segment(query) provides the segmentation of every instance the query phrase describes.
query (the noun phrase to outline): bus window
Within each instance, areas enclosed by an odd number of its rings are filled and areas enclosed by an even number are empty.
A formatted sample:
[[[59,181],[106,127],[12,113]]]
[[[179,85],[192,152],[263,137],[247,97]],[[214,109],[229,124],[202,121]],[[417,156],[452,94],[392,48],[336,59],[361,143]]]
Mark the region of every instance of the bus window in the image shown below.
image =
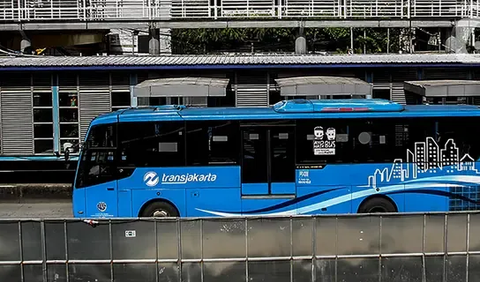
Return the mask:
[[[460,159],[464,157],[468,154],[475,162],[480,156],[480,138],[478,133],[480,126],[476,118],[468,117],[450,117],[448,118],[440,118],[438,121],[437,143],[442,149],[449,140],[453,141],[458,149],[458,156]]]
[[[392,153],[392,148],[395,144],[395,124],[393,119],[371,119],[367,120],[365,119],[353,121],[351,123],[351,127],[353,158],[353,163],[370,163],[377,162],[375,163],[393,162],[395,157]]]
[[[435,137],[435,122],[433,119],[421,118],[409,119],[384,118],[380,119],[360,120],[352,123],[352,139],[354,163],[389,163],[397,159],[407,160],[407,150],[414,150],[415,142],[425,142],[427,137]]]
[[[87,147],[91,148],[98,147],[116,147],[116,135],[115,131],[116,125],[114,124],[108,124],[104,125],[97,125],[92,127],[87,138]]]
[[[270,142],[272,174],[272,182],[295,182],[295,153],[294,155],[295,150],[294,127],[282,127],[280,128],[272,127],[270,131]]]
[[[240,139],[238,122],[232,121],[190,121],[186,123],[187,145],[187,165],[201,166],[202,165],[231,165],[238,164],[240,144],[239,139]]]
[[[297,164],[309,164],[324,165],[328,163],[348,163],[351,159],[351,138],[349,130],[348,120],[332,120],[321,119],[317,120],[297,120],[296,142],[297,154]]]
[[[87,138],[85,150],[82,154],[79,166],[78,176],[76,186],[78,188],[104,183],[110,181],[115,180],[116,162],[116,124],[107,124],[105,125],[99,125],[92,127]]]
[[[180,121],[165,121],[163,122],[131,122],[119,124],[119,138],[121,146],[122,162],[122,166],[143,167],[152,167],[185,166],[185,148],[184,123]]]

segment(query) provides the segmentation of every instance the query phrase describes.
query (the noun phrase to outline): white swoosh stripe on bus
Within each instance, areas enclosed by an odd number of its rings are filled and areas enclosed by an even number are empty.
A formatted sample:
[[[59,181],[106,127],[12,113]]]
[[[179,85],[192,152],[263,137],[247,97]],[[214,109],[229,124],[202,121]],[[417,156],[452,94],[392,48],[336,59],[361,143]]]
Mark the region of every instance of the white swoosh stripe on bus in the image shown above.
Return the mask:
[[[429,188],[436,188],[441,187],[447,185],[450,187],[464,187],[468,185],[441,183],[425,183],[413,183],[399,184],[381,187],[381,191],[377,192],[376,190],[372,189],[368,189],[350,194],[345,195],[334,198],[315,204],[291,210],[280,212],[264,214],[257,214],[243,215],[221,212],[211,211],[197,208],[197,210],[219,216],[227,217],[236,216],[248,217],[255,216],[263,216],[267,215],[274,216],[285,216],[289,215],[302,214],[318,210],[324,208],[340,204],[345,202],[363,197],[367,197],[371,195],[399,191],[406,189]],[[457,177],[454,179],[457,181],[463,178]]]

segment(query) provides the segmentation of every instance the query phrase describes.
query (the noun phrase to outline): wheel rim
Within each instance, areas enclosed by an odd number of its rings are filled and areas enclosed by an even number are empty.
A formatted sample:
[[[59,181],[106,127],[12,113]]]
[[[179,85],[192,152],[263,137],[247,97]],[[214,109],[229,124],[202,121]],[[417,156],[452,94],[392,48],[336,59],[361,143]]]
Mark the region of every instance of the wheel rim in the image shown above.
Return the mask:
[[[157,210],[152,213],[153,217],[168,217],[169,215],[167,211],[163,210]]]

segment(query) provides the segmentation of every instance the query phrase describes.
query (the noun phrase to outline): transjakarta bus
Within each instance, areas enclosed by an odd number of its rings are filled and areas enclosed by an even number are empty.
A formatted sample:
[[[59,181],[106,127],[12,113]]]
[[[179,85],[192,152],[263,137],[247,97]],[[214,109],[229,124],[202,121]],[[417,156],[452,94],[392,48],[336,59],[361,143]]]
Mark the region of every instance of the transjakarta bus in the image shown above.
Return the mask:
[[[73,193],[73,212],[76,217],[174,217],[288,215],[390,212],[419,212],[473,210],[479,208],[480,109],[476,106],[412,105],[403,106],[389,101],[376,99],[354,100],[289,100],[280,102],[269,108],[190,108],[176,105],[127,109],[99,116],[92,121],[80,154]]]

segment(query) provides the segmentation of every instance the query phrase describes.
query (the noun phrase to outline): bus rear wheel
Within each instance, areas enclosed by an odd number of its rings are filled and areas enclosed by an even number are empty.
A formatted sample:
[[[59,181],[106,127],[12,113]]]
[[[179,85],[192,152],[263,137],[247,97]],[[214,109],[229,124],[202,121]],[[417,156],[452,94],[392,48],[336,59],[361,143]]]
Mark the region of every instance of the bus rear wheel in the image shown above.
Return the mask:
[[[393,212],[397,212],[397,208],[393,202],[386,198],[380,197],[376,197],[367,200],[361,204],[358,210],[358,213],[380,213]]]
[[[177,217],[180,215],[179,214],[176,208],[172,205],[166,202],[157,201],[159,202],[154,202],[149,204],[141,213],[140,216],[143,217]]]

